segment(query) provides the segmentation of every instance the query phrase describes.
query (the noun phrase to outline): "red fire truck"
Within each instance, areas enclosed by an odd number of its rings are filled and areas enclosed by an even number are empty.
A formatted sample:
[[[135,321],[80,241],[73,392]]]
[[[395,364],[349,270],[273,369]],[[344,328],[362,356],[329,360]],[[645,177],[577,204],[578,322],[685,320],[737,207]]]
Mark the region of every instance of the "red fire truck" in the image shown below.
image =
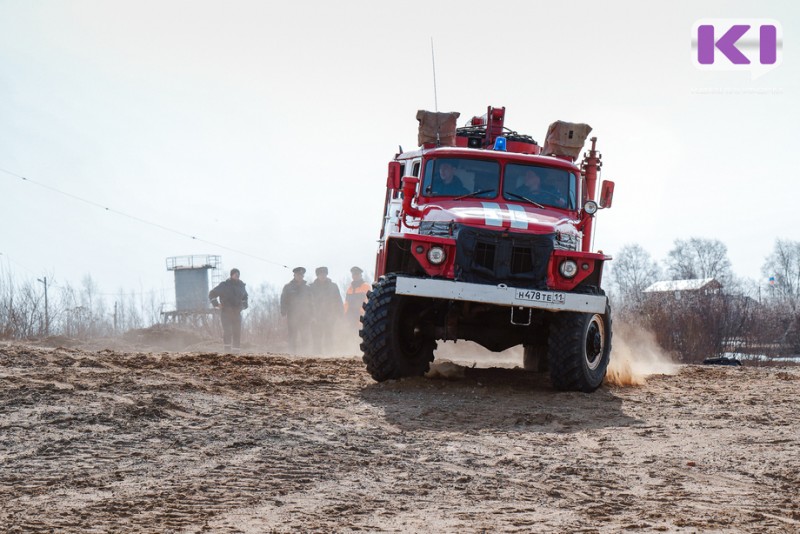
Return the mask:
[[[419,112],[419,149],[408,152],[400,151],[389,164],[383,223],[377,256],[376,281],[369,295],[362,316],[361,347],[368,372],[378,381],[425,374],[429,367],[439,340],[471,340],[495,352],[521,344],[524,348],[524,368],[548,372],[555,389],[592,392],[602,384],[611,348],[611,318],[608,300],[601,288],[603,264],[611,257],[591,251],[593,220],[598,209],[611,207],[614,183],[605,180],[598,199],[596,189],[601,160],[594,137],[579,167],[576,162],[591,129],[587,124],[556,122],[550,125],[543,148],[531,137],[505,128],[505,108],[489,107],[485,115],[471,118],[464,127],[456,127],[457,113]]]

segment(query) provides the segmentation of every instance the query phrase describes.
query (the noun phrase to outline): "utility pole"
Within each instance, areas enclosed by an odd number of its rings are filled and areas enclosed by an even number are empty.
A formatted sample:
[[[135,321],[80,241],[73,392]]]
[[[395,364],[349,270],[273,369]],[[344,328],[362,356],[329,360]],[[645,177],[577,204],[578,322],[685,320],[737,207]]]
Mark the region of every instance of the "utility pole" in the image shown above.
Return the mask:
[[[47,277],[43,277],[43,279],[38,279],[36,280],[44,284],[44,288],[45,304],[45,335],[49,337],[49,319],[48,300],[47,281]]]

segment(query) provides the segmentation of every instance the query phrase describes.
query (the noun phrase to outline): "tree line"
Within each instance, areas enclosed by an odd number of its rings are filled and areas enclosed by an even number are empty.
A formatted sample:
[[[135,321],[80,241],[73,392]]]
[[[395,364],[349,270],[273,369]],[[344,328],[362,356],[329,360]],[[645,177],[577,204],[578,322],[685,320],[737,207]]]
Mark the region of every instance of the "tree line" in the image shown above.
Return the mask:
[[[40,338],[49,335],[58,335],[79,339],[113,336],[128,330],[153,325],[161,320],[161,300],[155,292],[132,294],[121,291],[111,296],[102,293],[91,275],[84,276],[79,287],[68,283],[55,283],[51,280],[48,289],[47,307],[45,304],[45,294],[42,280],[17,280],[10,270],[0,270],[0,339],[15,339]]]
[[[628,244],[622,248],[611,263],[609,293],[614,309],[615,318],[647,328],[653,332],[662,348],[675,354],[681,361],[696,362],[708,357],[730,354],[740,357],[767,358],[800,354],[800,311],[797,306],[800,295],[800,241],[777,239],[772,252],[765,258],[762,267],[763,281],[740,279],[733,274],[726,246],[719,240],[693,237],[688,239],[677,239],[663,263],[656,262],[640,244]],[[692,280],[715,279],[723,286],[719,289],[687,291],[680,290],[652,292],[646,290],[656,282],[664,280]]]

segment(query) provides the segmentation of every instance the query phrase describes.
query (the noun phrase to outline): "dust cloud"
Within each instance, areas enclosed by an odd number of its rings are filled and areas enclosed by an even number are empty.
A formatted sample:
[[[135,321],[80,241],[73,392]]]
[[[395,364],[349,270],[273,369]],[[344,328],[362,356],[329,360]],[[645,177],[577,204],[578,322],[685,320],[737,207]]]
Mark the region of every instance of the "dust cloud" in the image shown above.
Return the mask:
[[[657,343],[654,334],[642,327],[623,323],[615,322],[611,356],[605,380],[605,384],[620,386],[638,386],[646,383],[646,377],[652,375],[670,375],[677,373],[678,367],[672,360],[669,355],[662,350]]]
[[[643,385],[647,376],[658,374],[675,374],[677,366],[665,352],[659,348],[652,333],[633,325],[615,322],[611,358],[605,381],[607,385],[624,386],[636,386]],[[99,350],[106,348],[122,350],[195,352],[219,351],[222,347],[221,340],[210,334],[175,325],[155,325],[149,328],[129,331],[118,339],[99,339],[89,342],[54,337],[42,342],[49,346],[76,347]],[[522,347],[518,346],[498,353],[492,352],[475,343],[462,340],[458,342],[439,342],[428,378],[458,379],[464,377],[465,370],[471,368],[503,368],[512,369],[523,365]],[[337,331],[332,344],[321,351],[313,351],[310,346],[305,346],[293,353],[297,356],[320,358],[360,358],[359,339],[353,331]],[[264,352],[291,354],[284,340],[272,340],[271,344],[244,341],[241,352],[250,354]]]
[[[615,321],[611,357],[604,384],[618,386],[640,386],[646,384],[646,377],[653,375],[671,375],[677,373],[678,367],[667,353],[660,348],[653,334],[642,327]],[[435,354],[437,359],[432,365],[428,378],[457,378],[464,375],[454,371],[457,366],[484,368],[491,367],[513,368],[522,366],[522,347],[515,347],[499,353],[492,352],[475,343],[464,341],[456,342],[440,342]]]
[[[466,367],[460,365],[448,360],[437,360],[431,364],[429,371],[424,376],[431,379],[437,378],[448,379],[457,379],[464,378],[466,373]]]
[[[491,367],[512,368],[522,366],[523,356],[523,350],[521,346],[516,346],[501,352],[493,352],[472,341],[460,340],[456,342],[448,341],[439,341],[438,346],[434,354],[437,361],[450,361],[469,367],[476,367],[480,368]]]

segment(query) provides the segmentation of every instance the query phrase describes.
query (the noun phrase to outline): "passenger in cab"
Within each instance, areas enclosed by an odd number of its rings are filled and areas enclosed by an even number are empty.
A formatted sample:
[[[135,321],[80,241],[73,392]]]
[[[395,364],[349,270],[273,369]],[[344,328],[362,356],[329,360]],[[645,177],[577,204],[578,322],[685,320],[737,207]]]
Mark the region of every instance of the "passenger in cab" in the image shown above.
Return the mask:
[[[520,182],[514,193],[529,200],[542,204],[560,207],[566,207],[567,202],[563,194],[552,184],[547,184],[543,185],[541,176],[532,168],[526,169]]]

